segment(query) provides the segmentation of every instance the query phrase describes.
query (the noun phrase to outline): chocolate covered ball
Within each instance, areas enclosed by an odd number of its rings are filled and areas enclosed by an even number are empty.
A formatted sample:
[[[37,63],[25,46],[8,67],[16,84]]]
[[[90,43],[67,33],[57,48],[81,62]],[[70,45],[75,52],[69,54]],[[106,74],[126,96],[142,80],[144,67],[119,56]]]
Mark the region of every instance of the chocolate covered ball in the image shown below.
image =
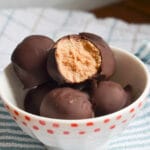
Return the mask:
[[[115,59],[111,49],[107,43],[105,42],[103,38],[99,36],[92,33],[87,33],[83,32],[85,33],[80,33],[79,35],[93,43],[100,51],[101,57],[102,61],[101,59],[100,74],[98,74],[98,77],[101,79],[107,79],[111,77],[115,71],[115,67],[116,67],[115,63]]]
[[[121,85],[112,81],[103,81],[99,83],[93,94],[92,101],[92,102],[94,105],[96,114],[99,115],[103,115],[112,113],[117,111],[123,108],[127,103],[128,99],[128,95],[124,89],[123,89]]]
[[[81,119],[90,118],[94,116],[93,109],[92,111],[92,106],[89,100],[89,96],[85,93],[82,92],[78,90],[67,87],[63,87],[65,88],[58,88],[51,91],[45,96],[43,101],[42,102],[40,108],[40,115],[43,116],[51,118],[66,119]]]
[[[70,35],[63,37],[57,41],[51,50],[48,57],[47,68],[49,75],[60,84],[67,83],[73,84],[74,83],[80,83],[92,78],[96,77],[100,77],[107,78],[111,76],[113,74],[115,66],[114,56],[113,55],[110,48],[108,46],[101,38],[93,34],[87,33],[81,33],[78,35]]]
[[[49,83],[47,83],[40,86],[27,92],[26,97],[25,95],[24,106],[25,111],[26,111],[33,114],[40,115],[40,106],[43,99],[45,95],[53,89],[57,87],[57,84],[53,82]]]
[[[22,82],[24,86],[24,88],[31,88],[35,86],[37,86],[44,83],[50,79],[46,68],[47,60],[48,55],[49,51],[53,45],[54,44],[53,40],[45,36],[37,35],[33,35],[26,38],[17,46],[12,55],[11,58],[13,66],[18,77]]]

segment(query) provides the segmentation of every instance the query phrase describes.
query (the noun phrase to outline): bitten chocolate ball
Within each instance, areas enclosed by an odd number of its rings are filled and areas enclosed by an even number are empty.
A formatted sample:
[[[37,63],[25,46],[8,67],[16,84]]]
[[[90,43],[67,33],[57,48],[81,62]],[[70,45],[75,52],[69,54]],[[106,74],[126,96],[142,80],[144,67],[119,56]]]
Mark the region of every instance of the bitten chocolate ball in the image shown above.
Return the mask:
[[[111,77],[115,71],[115,67],[116,67],[115,63],[115,59],[111,49],[107,43],[105,42],[103,38],[97,35],[90,33],[80,33],[80,37],[81,36],[87,40],[88,40],[94,44],[100,51],[101,57],[102,61],[101,59],[100,74],[98,74],[99,78],[102,79],[107,79]]]
[[[41,104],[40,111],[40,115],[43,116],[51,118],[66,119],[82,119],[94,117],[94,112],[93,114],[92,106],[89,100],[89,98],[87,94],[82,92],[78,90],[67,87],[63,88],[58,88],[53,90],[47,94]]]
[[[50,82],[52,83],[47,83],[40,86],[36,88],[31,90],[27,93],[25,97],[24,104],[25,111],[26,111],[33,114],[40,115],[40,106],[43,99],[45,95],[53,89],[57,87],[57,84],[53,82],[54,83]]]
[[[54,43],[51,39],[45,36],[37,35],[33,35],[26,38],[17,46],[12,55],[11,58],[13,66],[18,77],[22,82],[24,86],[24,88],[31,88],[35,86],[37,86],[48,81],[50,77],[49,76],[46,68],[47,60],[48,53]]]
[[[103,76],[103,78],[107,78],[111,76],[113,74],[115,66],[114,56],[113,55],[110,48],[108,46],[101,38],[93,34],[87,33],[81,33],[78,35],[70,35],[63,37],[56,42],[56,43],[51,50],[48,57],[47,68],[49,75],[60,84],[67,83],[80,83],[92,78],[97,77]]]
[[[99,83],[93,94],[92,101],[92,102],[94,105],[96,114],[99,115],[109,114],[117,111],[123,108],[126,104],[128,100],[128,95],[124,89],[123,89],[121,85],[112,81],[103,81]]]

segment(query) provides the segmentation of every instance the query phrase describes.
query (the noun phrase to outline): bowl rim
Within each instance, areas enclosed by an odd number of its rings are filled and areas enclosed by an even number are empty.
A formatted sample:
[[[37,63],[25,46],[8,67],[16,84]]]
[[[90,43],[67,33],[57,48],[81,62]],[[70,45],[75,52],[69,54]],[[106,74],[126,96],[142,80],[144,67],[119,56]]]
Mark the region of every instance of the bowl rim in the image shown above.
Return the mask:
[[[145,71],[146,79],[147,81],[144,89],[143,92],[133,103],[126,107],[120,110],[113,113],[97,117],[90,118],[84,119],[63,119],[51,118],[40,116],[27,112],[24,110],[14,105],[6,99],[5,99],[3,95],[0,90],[0,96],[4,104],[6,104],[12,109],[17,111],[24,116],[28,116],[35,120],[40,120],[48,122],[56,122],[62,124],[68,124],[76,122],[76,123],[81,124],[87,123],[92,121],[93,123],[105,120],[107,118],[113,118],[115,116],[119,116],[117,115],[123,114],[127,111],[128,111],[136,105],[141,101],[145,101],[144,100],[148,94],[150,87],[150,77],[149,72],[145,64],[136,56],[132,53],[127,51],[127,50],[113,46],[110,46],[110,48],[114,51],[123,51],[123,53],[127,53],[125,54],[133,58],[142,66]]]

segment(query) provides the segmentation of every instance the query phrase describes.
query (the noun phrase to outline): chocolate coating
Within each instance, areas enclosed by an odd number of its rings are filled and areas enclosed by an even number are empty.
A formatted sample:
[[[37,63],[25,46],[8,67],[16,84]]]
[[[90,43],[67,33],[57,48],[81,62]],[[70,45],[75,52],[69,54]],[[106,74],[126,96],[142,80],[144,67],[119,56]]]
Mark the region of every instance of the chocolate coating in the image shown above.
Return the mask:
[[[69,83],[71,84],[76,83],[80,83],[85,81],[91,78],[96,75],[99,70],[101,63],[101,57],[100,50],[91,42],[83,37],[79,35],[68,35],[58,40],[51,50],[48,57],[47,68],[49,75],[60,84]]]
[[[87,94],[75,89],[65,87],[63,88],[58,88],[51,91],[44,97],[44,99],[41,104],[40,111],[40,115],[43,116],[51,118],[66,119],[82,119],[89,118],[93,117],[94,112],[93,114],[92,106],[89,100],[89,98]]]
[[[125,107],[131,104],[133,100],[133,95],[132,97],[133,93],[132,95],[133,90],[131,84],[130,86],[129,84],[125,86],[124,89],[126,91],[127,97],[127,101]]]
[[[24,104],[25,111],[26,111],[33,114],[40,115],[40,106],[43,99],[45,95],[53,89],[57,87],[57,84],[53,82],[49,82],[51,83],[47,83],[40,86],[36,88],[31,90],[27,93],[25,97]]]
[[[101,67],[99,72],[101,73],[99,75],[98,73],[98,78],[103,79],[107,79],[111,76],[112,76],[115,71],[115,59],[113,54],[109,46],[100,36],[90,33],[82,33],[78,34],[80,35],[84,38],[90,41],[100,50],[102,59]]]
[[[92,101],[93,105],[94,103],[95,110],[97,115],[101,115],[108,114],[115,112],[123,108],[126,104],[128,100],[128,96],[126,92],[121,86],[121,85],[112,81],[103,81],[99,83],[93,94]]]
[[[110,48],[106,42],[100,37],[96,35],[89,33],[81,33],[78,35],[70,35],[63,37],[57,41],[50,52],[48,57],[47,68],[49,75],[60,84],[69,83],[80,83],[93,78],[96,78],[100,80],[105,79],[107,79],[114,73],[115,69],[115,60],[112,52]],[[68,41],[68,45],[63,41]],[[67,68],[69,70],[65,71],[63,71]],[[60,46],[61,42],[63,46]]]
[[[24,88],[31,88],[35,86],[37,86],[44,83],[50,79],[50,78],[47,72],[46,66],[48,54],[49,50],[50,50],[54,43],[51,39],[45,36],[37,35],[33,35],[24,39],[16,48],[13,53],[11,57],[12,63],[17,75],[22,82],[24,86]]]

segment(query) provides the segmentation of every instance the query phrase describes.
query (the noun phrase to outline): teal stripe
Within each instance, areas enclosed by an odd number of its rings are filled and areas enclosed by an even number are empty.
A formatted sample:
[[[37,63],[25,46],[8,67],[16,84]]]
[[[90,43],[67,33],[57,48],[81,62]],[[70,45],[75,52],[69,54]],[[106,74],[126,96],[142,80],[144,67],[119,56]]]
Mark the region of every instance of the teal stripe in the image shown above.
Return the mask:
[[[39,147],[35,149],[36,148],[25,148],[21,147],[23,148],[13,147],[0,147],[0,150],[47,150],[43,147],[44,148]]]
[[[141,55],[141,54],[146,47],[146,44],[143,44],[138,50],[135,54],[136,56],[140,57]]]
[[[0,124],[0,129],[7,129],[19,131],[22,130],[17,126],[1,126]]]
[[[142,115],[138,117],[137,117],[135,121],[137,120],[137,121],[141,120],[142,122],[143,118],[145,119],[150,116],[150,112],[146,112],[148,113]]]
[[[0,139],[0,143],[15,143],[17,146],[17,144],[21,144],[26,145],[26,143],[29,147],[29,145],[33,145],[33,144],[41,146],[41,143],[36,142],[32,141],[19,141],[16,139],[17,140],[13,139],[6,139],[8,140],[4,139]]]
[[[4,123],[15,123],[17,125],[15,121],[12,119],[2,119],[1,117],[0,122],[1,124],[1,122]]]
[[[22,132],[22,134],[12,133],[4,132],[0,132],[0,137],[1,137],[5,136],[3,137],[7,136],[11,136],[14,137],[12,136],[16,137],[27,138],[32,139],[30,137]]]
[[[0,103],[0,107],[4,107],[3,103]]]
[[[10,116],[10,115],[7,111],[5,112],[6,111],[1,111],[0,114],[3,115]]]
[[[150,53],[148,54],[143,58],[142,59],[145,63],[149,61],[150,57]]]

